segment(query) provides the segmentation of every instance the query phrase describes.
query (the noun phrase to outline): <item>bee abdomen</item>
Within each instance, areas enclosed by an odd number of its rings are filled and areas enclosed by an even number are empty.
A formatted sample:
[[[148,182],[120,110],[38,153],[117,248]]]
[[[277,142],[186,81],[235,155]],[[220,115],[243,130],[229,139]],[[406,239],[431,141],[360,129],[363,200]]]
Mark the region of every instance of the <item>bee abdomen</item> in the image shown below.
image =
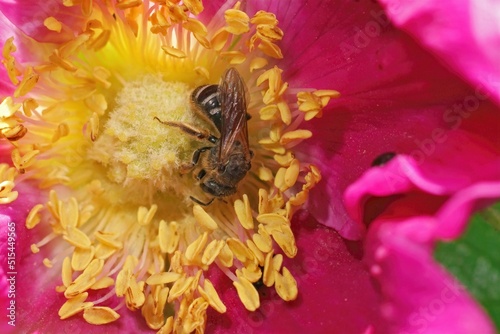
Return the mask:
[[[218,94],[218,85],[205,85],[197,87],[192,94],[192,99],[194,103],[198,105],[207,116],[217,123],[217,120],[220,120],[221,111],[221,107]]]

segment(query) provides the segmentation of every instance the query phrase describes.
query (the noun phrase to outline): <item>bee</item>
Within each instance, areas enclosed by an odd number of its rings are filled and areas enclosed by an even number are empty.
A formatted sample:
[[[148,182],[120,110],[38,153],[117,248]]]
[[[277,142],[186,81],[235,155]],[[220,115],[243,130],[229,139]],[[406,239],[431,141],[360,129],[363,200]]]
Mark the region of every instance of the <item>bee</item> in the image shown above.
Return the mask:
[[[222,198],[236,193],[238,183],[244,178],[251,167],[251,161],[253,154],[249,146],[247,122],[247,111],[246,90],[244,82],[236,69],[230,67],[223,75],[218,85],[205,85],[196,88],[191,95],[191,101],[197,114],[212,124],[219,132],[218,137],[205,129],[201,129],[189,124],[178,122],[165,122],[156,117],[154,118],[163,124],[176,127],[199,140],[211,145],[201,147],[194,152],[190,163],[184,166],[182,170],[189,171],[197,167],[196,178],[200,183],[201,189],[213,198],[205,203],[191,196],[192,200],[198,204],[206,206],[211,204],[215,198]]]

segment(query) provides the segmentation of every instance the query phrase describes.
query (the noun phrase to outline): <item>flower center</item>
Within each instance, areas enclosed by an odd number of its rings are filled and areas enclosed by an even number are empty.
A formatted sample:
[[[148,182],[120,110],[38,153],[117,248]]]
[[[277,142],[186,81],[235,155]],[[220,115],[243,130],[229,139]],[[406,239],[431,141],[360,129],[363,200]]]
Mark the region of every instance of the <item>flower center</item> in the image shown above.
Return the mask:
[[[55,46],[40,45],[40,54],[48,50],[36,65],[18,65],[12,54],[16,51],[12,39],[5,43],[3,62],[16,89],[13,95],[2,102],[0,129],[3,137],[12,145],[13,168],[0,164],[0,203],[9,203],[17,199],[16,184],[29,180],[35,180],[43,190],[48,190],[48,200],[33,207],[25,222],[29,230],[39,225],[50,226],[52,232],[30,248],[35,254],[47,245],[49,256],[42,261],[49,268],[48,275],[61,272],[62,284],[56,289],[68,299],[58,311],[62,320],[83,312],[84,320],[95,325],[118,320],[123,304],[131,311],[140,310],[149,327],[167,332],[204,331],[208,306],[222,313],[227,311],[206,271],[216,266],[230,278],[245,308],[254,312],[260,305],[257,283],[274,288],[284,301],[294,300],[299,292],[291,272],[283,264],[283,255],[292,258],[298,253],[290,223],[293,215],[306,201],[311,190],[321,179],[318,169],[297,157],[292,148],[313,134],[299,127],[302,122],[321,116],[322,109],[337,92],[325,90],[291,90],[282,78],[282,70],[276,66],[265,69],[271,58],[279,59],[283,56],[277,44],[284,36],[273,13],[259,11],[251,19],[237,4],[232,8],[221,8],[207,28],[195,18],[203,8],[200,1],[153,2],[150,7],[135,1],[96,5],[93,9],[83,0],[82,11],[89,17],[82,31],[76,31],[74,40]],[[193,92],[200,86],[219,83],[223,74],[231,66],[249,89],[236,88],[240,81],[228,80],[218,86],[215,104],[220,103],[221,120],[239,115],[243,121],[231,127],[218,126],[218,116],[200,113],[192,103]],[[46,19],[47,30],[58,30],[57,18]]]
[[[102,133],[93,143],[88,153],[89,158],[98,162],[106,168],[106,175],[114,187],[125,188],[129,193],[128,200],[133,203],[143,203],[154,196],[156,192],[168,192],[171,196],[165,197],[166,203],[173,204],[174,198],[184,199],[190,196],[194,185],[193,178],[187,176],[181,177],[180,166],[191,159],[196,143],[192,138],[183,134],[177,127],[163,125],[159,120],[201,125],[202,123],[190,108],[190,95],[192,91],[187,84],[179,82],[165,82],[159,75],[148,75],[138,80],[125,83],[122,89],[117,96],[115,105],[105,122]]]

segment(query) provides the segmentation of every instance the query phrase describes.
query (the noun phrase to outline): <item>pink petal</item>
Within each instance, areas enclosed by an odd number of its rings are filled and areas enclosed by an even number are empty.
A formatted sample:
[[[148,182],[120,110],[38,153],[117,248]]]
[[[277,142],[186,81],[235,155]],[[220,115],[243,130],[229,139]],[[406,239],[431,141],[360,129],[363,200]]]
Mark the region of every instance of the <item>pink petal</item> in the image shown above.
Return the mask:
[[[84,21],[83,15],[79,6],[69,7],[64,6],[60,1],[53,0],[45,1],[16,0],[11,1],[0,0],[0,11],[9,20],[24,34],[31,37],[40,42],[63,42],[74,38],[74,28],[81,28]],[[44,20],[50,16],[54,17],[63,24],[60,32],[49,30],[44,24]]]
[[[422,216],[404,220],[394,219],[387,217],[381,218],[374,222],[367,236],[367,261],[370,266],[371,272],[380,287],[382,298],[380,309],[389,326],[389,333],[455,333],[459,334],[478,333],[486,334],[495,332],[493,325],[481,308],[457,281],[434,261],[432,255],[432,249],[426,241],[431,240],[433,228],[441,222],[429,217]],[[381,332],[386,332],[388,328],[384,328]]]
[[[438,1],[424,0],[405,2],[394,0],[379,0],[386,8],[391,21],[414,37],[425,47],[441,59],[452,69],[468,80],[475,87],[482,87],[488,91],[492,98],[500,103],[500,67],[499,63],[500,55],[500,5],[497,1],[489,0],[479,2],[471,0],[467,1],[457,0]]]
[[[360,227],[370,223],[366,240],[366,258],[371,274],[379,285],[382,298],[381,311],[390,327],[389,331],[395,333],[408,332],[437,333],[441,332],[466,333],[494,333],[493,325],[481,308],[459,284],[433,260],[432,253],[436,241],[458,237],[462,233],[471,214],[475,211],[498,200],[500,196],[500,155],[490,143],[476,135],[457,130],[449,133],[446,141],[439,145],[419,163],[410,156],[399,155],[382,167],[373,167],[347,189],[345,195],[346,206]]]
[[[285,7],[269,1],[268,9],[275,11],[285,32],[285,37],[281,44],[285,58],[276,63],[285,69],[284,75],[291,87],[307,87],[337,89],[342,93],[341,98],[330,102],[324,113],[323,119],[310,121],[305,126],[313,132],[313,139],[298,147],[300,157],[319,165],[324,177],[319,190],[311,193],[309,209],[319,221],[338,230],[342,236],[351,239],[359,239],[362,233],[347,215],[342,202],[342,194],[346,187],[367,169],[374,158],[383,152],[392,151],[409,153],[418,148],[418,143],[435,135],[441,135],[438,128],[460,127],[464,117],[454,116],[458,112],[451,108],[457,104],[462,105],[465,99],[485,105],[483,91],[473,92],[458,78],[451,74],[403,33],[396,30],[390,25],[381,8],[371,2],[325,1],[313,1],[303,4],[297,1]]]
[[[448,196],[476,182],[500,179],[500,152],[483,139],[472,134],[457,130],[448,133],[445,141],[440,145],[432,144],[435,146],[426,155],[424,149],[415,151],[409,156],[401,155],[396,157],[385,166],[371,168],[346,190],[344,198],[347,209],[350,214],[358,224],[358,229],[363,230],[361,225],[364,220],[364,209],[366,201],[371,197],[385,197],[397,194],[405,194],[415,192],[421,192],[437,196]]]
[[[284,266],[288,268],[297,280],[299,287],[299,298],[291,302],[284,302],[276,294],[274,288],[260,287],[261,305],[260,309],[253,313],[246,311],[232,286],[232,281],[217,270],[212,271],[209,278],[217,286],[223,301],[229,310],[224,314],[219,314],[212,310],[209,313],[207,332],[212,333],[319,333],[331,333],[340,331],[344,333],[361,333],[372,325],[381,323],[376,308],[377,296],[370,282],[368,274],[359,259],[360,253],[360,244],[345,242],[336,232],[319,224],[311,217],[304,214],[293,222],[293,229],[296,236],[299,250],[297,257],[293,259],[285,259]]]

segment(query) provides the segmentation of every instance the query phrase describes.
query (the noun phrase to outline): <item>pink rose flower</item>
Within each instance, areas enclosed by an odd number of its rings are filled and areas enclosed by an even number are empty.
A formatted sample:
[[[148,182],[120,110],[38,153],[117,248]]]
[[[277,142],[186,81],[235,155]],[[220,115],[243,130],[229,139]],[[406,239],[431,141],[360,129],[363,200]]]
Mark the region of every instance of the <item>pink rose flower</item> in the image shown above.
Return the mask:
[[[463,288],[431,258],[435,242],[459,237],[472,213],[498,199],[498,107],[488,100],[500,101],[493,82],[500,77],[490,42],[498,44],[498,33],[487,24],[475,27],[481,6],[454,16],[421,5],[388,5],[386,12],[373,2],[328,1],[274,2],[258,0],[242,2],[211,1],[202,8],[199,1],[162,2],[75,2],[35,4],[29,1],[0,2],[0,32],[5,70],[0,71],[2,106],[1,174],[4,184],[0,209],[2,256],[7,254],[9,223],[16,222],[16,328],[2,322],[2,332],[134,333],[190,331],[260,333],[373,333],[494,332],[491,321]],[[191,138],[177,126],[165,126],[166,116],[197,131],[208,124],[189,116],[189,91],[201,85],[217,83],[227,67],[235,67],[245,81],[250,99],[248,127],[253,166],[235,195],[207,206],[196,205],[189,197],[206,201],[197,181],[181,169],[199,146],[214,145]],[[7,259],[2,259],[0,303],[4,311],[10,302]],[[385,151],[398,153],[383,166],[370,167],[371,162]],[[418,40],[393,27],[386,16]],[[463,45],[473,45],[468,52],[455,52]]]

